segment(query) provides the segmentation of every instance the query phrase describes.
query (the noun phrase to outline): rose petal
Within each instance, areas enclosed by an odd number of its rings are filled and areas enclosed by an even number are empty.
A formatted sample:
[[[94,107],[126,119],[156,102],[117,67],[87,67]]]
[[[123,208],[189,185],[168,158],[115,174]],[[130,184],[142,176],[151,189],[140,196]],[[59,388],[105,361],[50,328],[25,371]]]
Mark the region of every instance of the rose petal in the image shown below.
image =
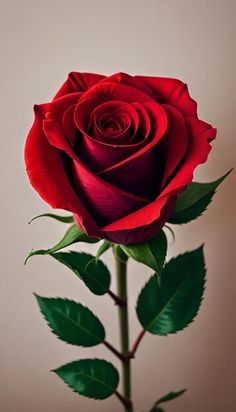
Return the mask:
[[[100,140],[96,140],[86,133],[85,127],[86,127],[88,120],[88,113],[92,112],[94,108],[105,102],[105,98],[103,96],[99,97],[93,96],[85,100],[82,99],[77,106],[74,113],[75,122],[78,128],[82,133],[79,152],[79,156],[83,163],[87,165],[92,170],[95,172],[105,169],[118,162],[128,157],[145,144],[145,140],[136,143],[125,145],[119,145],[114,143],[110,144]]]
[[[49,118],[49,116],[45,119],[42,122],[43,130],[48,139],[48,140],[52,146],[56,147],[58,149],[62,150],[67,153],[70,157],[74,158],[74,153],[70,144],[69,140],[67,140],[66,136],[62,128],[56,119],[52,117],[52,114]]]
[[[162,187],[164,187],[168,179],[172,174],[180,163],[184,156],[186,152],[188,143],[188,133],[186,127],[185,120],[181,113],[176,109],[169,105],[163,105],[167,114],[168,120],[168,126],[165,135],[161,141],[160,146],[163,151],[165,159],[166,159],[165,164],[164,173],[162,183]]]
[[[71,105],[64,113],[62,119],[62,126],[66,136],[72,147],[74,147],[75,143],[77,128],[74,121],[74,112],[76,105]]]
[[[111,183],[116,185],[121,188],[132,193],[152,199],[156,196],[160,188],[160,184],[162,177],[163,167],[163,163],[156,147],[159,140],[161,139],[165,132],[167,127],[167,117],[165,112],[162,107],[156,103],[150,103],[150,102],[143,105],[149,113],[149,118],[152,124],[151,141],[144,146],[139,150],[112,166],[98,173],[98,174]]]
[[[131,103],[136,102],[140,103],[149,102],[156,102],[150,95],[134,87],[128,85],[111,82],[106,79],[106,81],[102,81],[96,84],[85,92],[84,93],[80,101],[90,98],[89,97],[105,98],[105,100],[118,100],[125,101]]]
[[[187,85],[181,81],[173,78],[167,78],[147,76],[135,76],[135,77],[151,88],[155,92],[157,97],[161,100],[162,103],[167,103],[172,105],[178,109],[182,111],[182,113],[196,117],[197,113],[197,104],[190,96],[188,90]]]
[[[209,140],[207,141],[210,141],[215,138],[215,133],[216,129],[213,129],[211,125],[197,118],[187,116],[185,119],[185,120],[191,136],[194,138],[198,137],[201,133],[206,132],[209,130],[210,133],[208,138]]]
[[[103,230],[103,236],[109,240],[116,243],[121,244],[134,244],[143,242],[151,238],[155,235],[161,230],[165,223],[169,219],[173,212],[176,204],[176,197],[171,197],[166,203],[162,209],[159,218],[152,222],[151,224],[138,227],[130,230],[110,231]]]
[[[196,167],[206,161],[209,153],[211,149],[209,142],[215,138],[216,134],[216,129],[207,124],[207,123],[201,122],[201,126],[204,123],[206,128],[199,133],[201,134],[195,134],[192,140],[189,145],[185,159],[182,165],[174,177],[166,187],[163,191],[160,196],[164,196],[169,195],[173,193],[180,193],[181,189],[182,189],[192,181],[193,177],[193,173]],[[196,125],[196,120],[188,120],[188,127],[192,126],[192,133]]]
[[[79,161],[73,161],[72,172],[77,192],[82,196],[83,201],[89,211],[95,219],[99,226],[102,226],[120,218],[141,207],[148,203],[148,200],[131,194],[119,189],[119,188],[113,186],[95,175]]]
[[[149,201],[125,192],[111,185],[95,175],[82,164],[69,145],[60,126],[55,119],[47,119],[43,121],[44,130],[51,144],[60,149],[65,151],[73,160],[72,172],[76,190],[80,198],[87,208],[99,223],[99,225],[103,225],[114,220],[118,219],[128,213],[141,207]]]
[[[54,208],[58,208],[67,210],[77,214],[82,228],[86,227],[91,236],[100,236],[100,232],[96,224],[78,198],[71,185],[66,174],[60,151],[51,146],[43,132],[41,122],[41,109],[40,111],[37,105],[34,109],[35,111],[35,121],[27,137],[25,148],[25,161],[27,173],[30,181],[32,185],[42,198]]]
[[[91,113],[88,125],[86,129],[86,123],[88,123],[88,118],[83,127],[81,124],[80,130],[83,134],[88,133],[92,126],[95,126],[95,136],[93,135],[95,139],[99,138],[104,142],[108,144],[129,144],[129,138],[136,134],[139,124],[139,117],[136,110],[131,104],[125,102],[113,100],[106,102],[102,103],[94,108],[93,112]],[[113,121],[117,120],[122,119],[122,112],[127,125],[124,129],[117,130],[117,132],[107,131],[102,130],[101,125],[99,121],[106,113]],[[77,117],[80,118],[80,124],[82,123],[81,118],[79,114],[80,110],[77,113]],[[132,126],[132,128],[127,135],[127,127],[130,129]],[[77,108],[81,109],[80,104]],[[110,140],[108,136],[112,136]]]
[[[143,137],[143,141],[144,140],[148,137],[151,130],[151,124],[149,116],[146,109],[145,108],[142,104],[136,102],[132,103],[138,113],[139,117],[139,129]]]
[[[154,99],[155,99],[155,94],[152,89],[151,87],[138,79],[137,76],[132,76],[122,72],[119,72],[107,77],[100,82],[103,83],[107,83],[105,82],[122,84],[134,88],[143,92]]]
[[[60,122],[61,122],[64,114],[67,109],[72,106],[78,103],[79,100],[82,94],[80,93],[72,93],[72,94],[61,97],[57,99],[52,102],[36,105],[37,106],[37,110],[42,118],[46,116],[46,113],[50,113]]]
[[[170,197],[178,194],[192,181],[194,169],[200,164],[205,162],[211,149],[210,140],[214,139],[217,131],[209,125],[209,129],[207,129],[199,135],[194,138],[190,144],[183,164],[177,173],[171,181],[156,200],[148,205],[116,221],[102,228],[103,231],[108,232],[117,230],[134,229],[141,226],[150,224],[156,220],[160,215],[162,209]]]
[[[105,233],[124,230],[129,230],[148,225],[154,222],[160,217],[162,208],[164,207],[170,197],[168,196],[164,197],[159,197],[154,201],[145,206],[138,210],[137,210],[130,214],[103,227],[101,230]]]
[[[86,73],[70,72],[67,79],[59,90],[55,96],[53,100],[65,95],[76,92],[80,92],[84,91],[88,89],[98,82],[106,78],[106,76],[98,74],[90,73]]]

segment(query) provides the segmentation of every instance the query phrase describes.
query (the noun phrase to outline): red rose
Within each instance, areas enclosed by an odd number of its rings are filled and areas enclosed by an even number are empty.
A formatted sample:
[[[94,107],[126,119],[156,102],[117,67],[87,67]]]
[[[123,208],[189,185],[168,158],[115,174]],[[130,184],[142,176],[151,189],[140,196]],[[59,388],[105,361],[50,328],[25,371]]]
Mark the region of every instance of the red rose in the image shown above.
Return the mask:
[[[53,207],[67,210],[72,212],[77,223],[91,236],[100,237],[124,244],[141,242],[155,235],[169,218],[174,210],[177,195],[182,192],[192,179],[194,169],[201,163],[205,162],[211,147],[209,143],[215,136],[217,130],[197,118],[197,103],[189,96],[187,85],[178,80],[168,78],[137,76],[133,77],[123,73],[118,73],[108,77],[102,75],[72,72],[58,92],[52,102],[35,106],[35,121],[28,135],[25,150],[25,161],[30,182],[43,199]]]

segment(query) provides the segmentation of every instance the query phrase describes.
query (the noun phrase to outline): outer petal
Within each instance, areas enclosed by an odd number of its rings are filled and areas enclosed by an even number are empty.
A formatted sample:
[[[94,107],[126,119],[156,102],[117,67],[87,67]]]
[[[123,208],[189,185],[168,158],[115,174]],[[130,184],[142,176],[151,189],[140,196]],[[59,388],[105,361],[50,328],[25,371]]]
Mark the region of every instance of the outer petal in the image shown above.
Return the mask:
[[[155,92],[158,99],[163,103],[168,103],[172,105],[178,109],[184,114],[196,117],[197,115],[197,104],[190,96],[188,90],[187,85],[181,81],[173,78],[152,77],[146,76],[136,76],[134,77],[142,81],[151,88]]]
[[[103,227],[102,230],[105,233],[124,230],[129,230],[148,225],[159,219],[161,212],[162,208],[164,207],[168,200],[170,196],[166,196],[161,198],[159,197],[154,201],[143,207],[118,220]]]
[[[180,193],[183,188],[191,182],[193,178],[193,173],[196,167],[206,161],[209,153],[211,149],[209,142],[215,138],[216,134],[216,129],[210,125],[206,123],[194,118],[187,121],[189,129],[192,129],[193,136],[188,148],[184,161],[182,165],[174,177],[171,181],[166,187],[161,194],[160,197],[164,197],[170,195]],[[201,124],[201,131],[199,134],[199,128]],[[198,128],[196,125],[197,122]]]
[[[82,95],[81,91],[76,93],[72,93],[69,95],[63,96],[57,99],[56,98],[53,102],[43,103],[45,104],[36,105],[37,109],[37,110],[42,118],[45,117],[47,113],[52,113],[54,117],[56,117],[58,121],[61,121],[66,110],[77,103]]]
[[[42,198],[54,208],[64,209],[72,212],[78,214],[78,219],[82,228],[86,227],[91,236],[101,236],[100,232],[96,224],[82,204],[75,193],[67,177],[60,151],[54,147],[50,145],[46,137],[43,132],[42,128],[40,112],[37,106],[35,108],[35,121],[28,135],[25,147],[25,159],[27,174],[32,185]]]
[[[106,83],[106,82],[122,84],[136,89],[141,91],[155,99],[155,94],[151,87],[143,82],[139,80],[137,76],[134,77],[122,72],[119,72],[107,77],[103,81],[102,79],[102,83]]]
[[[159,218],[158,218],[150,224],[138,227],[130,230],[126,229],[126,230],[115,231],[109,230],[110,231],[103,230],[103,236],[109,240],[116,243],[123,244],[132,244],[144,242],[144,241],[149,239],[158,233],[172,214],[175,207],[176,201],[176,197],[171,197],[166,203],[162,209]]]
[[[98,177],[88,169],[79,161],[73,161],[73,175],[77,192],[79,193],[88,210],[98,223],[99,227],[109,223],[129,214],[135,210],[141,208],[148,203],[147,199],[130,194],[112,185]]]
[[[168,127],[164,137],[163,138],[160,143],[160,146],[164,154],[165,160],[165,165],[163,178],[162,183],[162,188],[165,186],[168,179],[173,173],[184,157],[186,153],[189,138],[188,137],[188,132],[186,126],[185,120],[181,113],[176,109],[169,105],[163,105],[167,114],[168,120]]]
[[[62,96],[66,95],[70,93],[85,91],[98,82],[106,78],[106,76],[98,74],[90,73],[86,73],[70,72],[67,79],[59,90],[56,94],[54,98],[55,99]]]

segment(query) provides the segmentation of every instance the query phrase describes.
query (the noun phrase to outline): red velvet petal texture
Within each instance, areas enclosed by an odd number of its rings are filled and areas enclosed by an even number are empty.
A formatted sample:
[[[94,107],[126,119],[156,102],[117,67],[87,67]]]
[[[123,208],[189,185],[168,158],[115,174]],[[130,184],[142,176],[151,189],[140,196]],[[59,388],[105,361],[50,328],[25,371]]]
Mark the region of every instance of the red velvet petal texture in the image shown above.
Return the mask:
[[[151,238],[159,232],[172,214],[174,210],[176,202],[176,197],[171,197],[162,209],[159,218],[154,221],[148,225],[144,225],[137,228],[115,231],[110,230],[110,231],[103,230],[103,236],[109,240],[116,243],[123,244],[134,244],[143,242]]]
[[[194,169],[200,164],[205,162],[211,149],[210,140],[214,139],[217,131],[210,126],[199,135],[195,136],[189,144],[185,158],[185,160],[174,177],[155,201],[123,218],[118,220],[103,228],[103,231],[108,232],[117,230],[134,229],[141,226],[150,224],[159,218],[162,209],[170,197],[178,194],[192,181]]]
[[[125,85],[141,91],[151,97],[155,100],[155,94],[151,87],[147,84],[139,80],[137,76],[131,76],[127,74],[122,72],[119,72],[105,78],[102,82],[103,83],[109,82],[110,83],[116,83]]]
[[[68,95],[60,97],[52,102],[36,105],[37,106],[37,110],[42,118],[46,116],[47,113],[51,113],[53,116],[57,118],[57,120],[61,122],[65,112],[67,111],[67,109],[76,104],[77,104],[82,95],[81,91],[76,93],[72,93]]]
[[[147,200],[123,191],[104,181],[95,175],[80,162],[78,161],[74,161],[72,171],[76,189],[82,198],[84,204],[86,204],[87,209],[94,217],[99,226],[100,227],[116,220],[140,208],[149,202]]]
[[[136,76],[134,77],[140,80],[151,88],[156,93],[156,97],[163,103],[168,103],[172,105],[178,109],[183,113],[192,116],[197,116],[197,104],[190,96],[188,90],[187,85],[179,80],[170,78],[153,77],[143,76]]]
[[[195,132],[192,137],[192,140],[189,144],[185,158],[183,163],[173,178],[163,191],[161,195],[162,196],[170,195],[174,193],[178,193],[188,184],[192,181],[194,171],[197,166],[205,162],[211,149],[209,142],[215,138],[216,134],[216,129],[206,123],[194,118],[194,119],[187,119],[188,128]],[[201,125],[201,131],[199,134],[199,128]],[[202,130],[203,124],[204,128]],[[195,125],[198,124],[198,127]]]
[[[121,161],[130,157],[133,153],[137,154],[138,150],[137,144],[143,146],[146,140],[142,140],[136,143],[127,145],[116,145],[113,143],[109,144],[99,140],[94,139],[89,133],[87,129],[89,122],[89,114],[98,106],[103,104],[107,101],[121,101],[129,103],[134,103],[133,108],[137,103],[143,105],[149,103],[156,107],[157,113],[163,112],[160,106],[152,98],[141,91],[125,85],[107,82],[100,82],[86,92],[82,97],[78,103],[74,115],[75,122],[83,136],[80,145],[80,152],[81,160],[85,163],[95,172],[97,172],[107,168]],[[142,113],[142,122],[144,119],[144,113]],[[145,127],[147,128],[147,123]]]
[[[32,185],[42,198],[54,208],[58,208],[67,210],[77,214],[81,227],[86,227],[90,234],[94,236],[99,236],[100,232],[96,224],[76,195],[67,176],[60,151],[54,147],[50,145],[47,138],[43,132],[42,128],[40,111],[36,105],[35,110],[35,121],[28,135],[25,147],[25,161],[27,173],[30,181]]]
[[[162,173],[163,164],[160,154],[157,149],[157,144],[164,134],[167,127],[167,117],[165,112],[161,106],[151,102],[143,104],[149,114],[149,118],[151,123],[150,142],[130,156],[123,160],[114,164],[112,167],[106,169],[99,173],[105,179],[114,184],[132,193],[152,199],[157,193],[160,187],[160,180]]]
[[[163,154],[165,158],[165,163],[164,174],[162,180],[162,189],[166,184],[167,180],[173,173],[184,157],[187,149],[188,143],[188,132],[186,126],[185,120],[181,113],[176,109],[169,105],[163,105],[167,114],[168,120],[168,127],[166,132],[160,144],[161,149]]]
[[[109,232],[134,229],[138,227],[144,226],[148,225],[152,223],[160,217],[161,211],[167,202],[170,196],[164,197],[159,197],[154,201],[148,204],[141,209],[139,209],[127,215],[122,218],[111,223],[103,227],[102,230],[105,232]]]
[[[70,72],[67,79],[59,90],[56,94],[54,98],[55,99],[68,94],[76,92],[83,92],[98,82],[104,79],[106,76],[98,74],[88,73],[86,73]]]

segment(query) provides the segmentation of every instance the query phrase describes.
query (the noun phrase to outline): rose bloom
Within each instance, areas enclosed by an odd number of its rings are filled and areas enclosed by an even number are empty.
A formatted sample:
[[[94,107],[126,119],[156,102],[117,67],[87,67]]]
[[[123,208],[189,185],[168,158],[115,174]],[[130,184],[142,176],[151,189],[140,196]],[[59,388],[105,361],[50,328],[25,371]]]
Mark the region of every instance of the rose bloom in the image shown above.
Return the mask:
[[[209,142],[216,136],[216,130],[212,126],[198,119],[196,102],[190,97],[186,84],[177,79],[157,77],[131,76],[120,72],[108,77],[97,74],[72,72],[51,102],[34,106],[35,120],[27,138],[25,149],[25,163],[30,182],[42,198],[54,208],[64,209],[73,213],[76,222],[89,236],[104,238],[116,243],[125,244],[140,243],[156,235],[174,212],[177,195],[184,191],[193,178],[193,173],[196,166],[206,161],[211,146]]]

